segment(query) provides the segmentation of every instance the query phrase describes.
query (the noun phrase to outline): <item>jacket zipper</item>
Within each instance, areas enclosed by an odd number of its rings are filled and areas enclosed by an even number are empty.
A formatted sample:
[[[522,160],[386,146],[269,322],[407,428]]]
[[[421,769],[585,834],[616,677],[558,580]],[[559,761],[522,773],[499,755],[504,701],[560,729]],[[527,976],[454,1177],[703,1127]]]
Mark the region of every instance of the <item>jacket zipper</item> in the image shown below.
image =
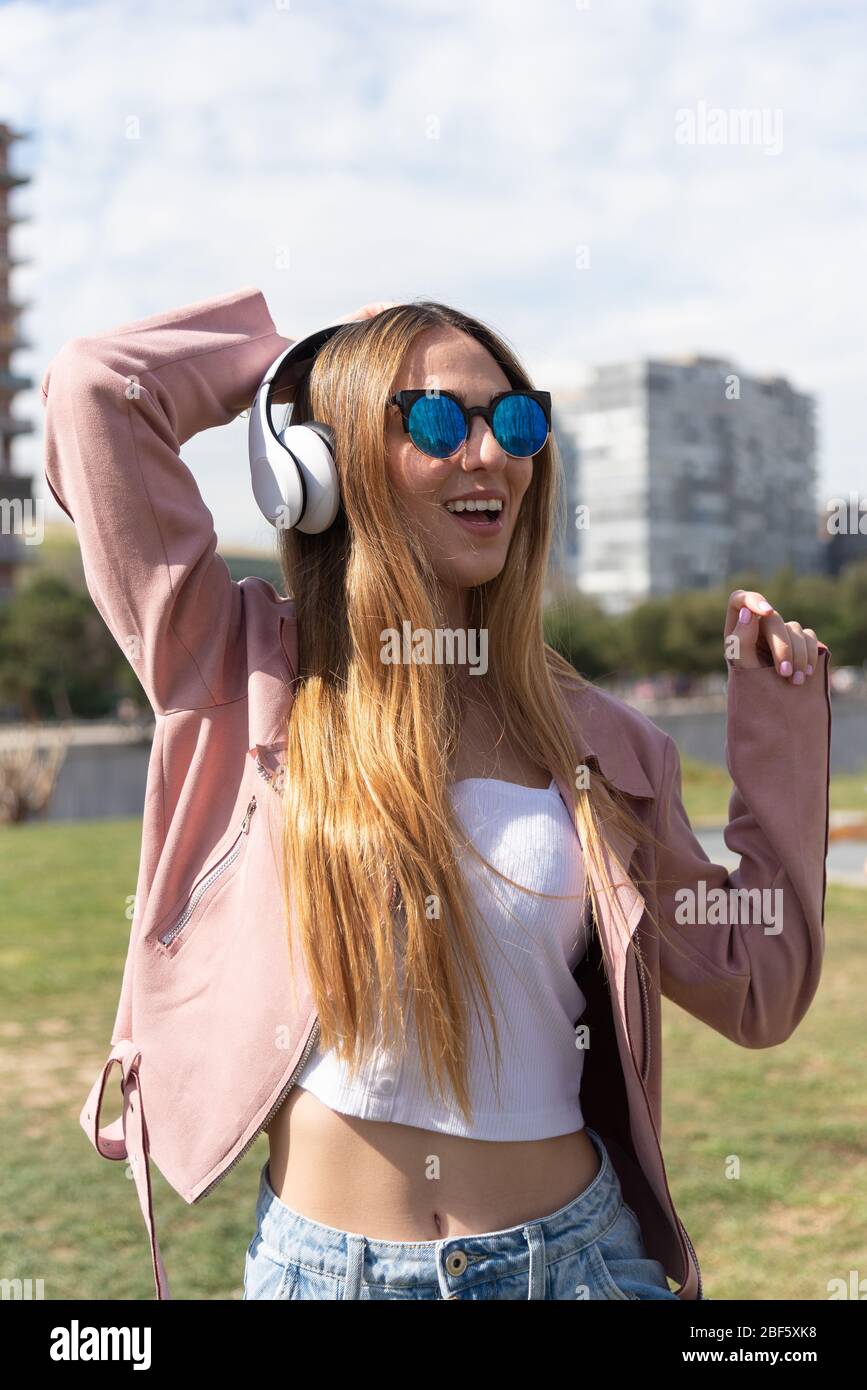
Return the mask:
[[[649,1104],[643,1079],[635,1063],[634,1055],[630,1046],[630,1055],[641,1084],[652,1132],[655,1140],[660,1159],[660,1164],[666,1187],[666,1192],[672,1212],[678,1224],[692,1257],[697,1275],[698,1292],[699,1300],[703,1297],[701,1272],[694,1246],[682,1221],[676,1211],[664,1168],[664,1159]]]
[[[317,1042],[320,1034],[320,1022],[318,1016],[314,1021],[306,1043],[298,1062],[291,1076],[272,1105],[259,1127],[230,1163],[226,1167],[194,1200],[194,1205],[203,1200],[227,1175],[242,1160],[286,1099]],[[276,778],[265,769],[257,755],[255,761],[257,770],[282,797],[282,790],[279,786]],[[390,879],[390,904],[396,895],[397,882],[393,873]]]
[[[256,806],[256,797],[254,793],[247,807],[243,821],[236,837],[224,856],[194,888],[180,916],[168,930],[160,935],[159,940],[164,946],[168,946],[184,928],[201,898],[207,890],[235,860],[240,852],[244,836],[249,832],[250,821]]]
[[[659,1154],[669,1202],[690,1253],[696,1269],[699,1300],[703,1298],[702,1275],[694,1246],[684,1225],[676,1211],[664,1171],[664,1159],[646,1093],[646,1082],[649,1075],[650,1055],[650,1033],[649,1010],[643,961],[636,937],[633,934],[633,943],[635,947],[638,966],[638,975],[643,1001],[643,1033],[645,1044],[645,1058],[643,1067],[639,1070],[636,1064],[631,1041],[629,1047],[630,1056],[640,1081],[646,1104],[652,1130]],[[627,1039],[629,1034],[627,1023]]]
[[[255,757],[255,766],[256,770],[264,779],[276,794],[282,797],[283,793],[283,779],[285,772],[285,764],[280,763],[277,773],[271,773],[266,769],[257,753]]]
[[[292,1074],[255,1132],[234,1158],[226,1167],[194,1200],[194,1205],[203,1200],[234,1168],[245,1156],[284,1102],[315,1046],[320,1034],[320,1022],[318,1016],[314,1021],[301,1055]],[[257,755],[255,761],[257,770],[281,797],[282,792],[274,776],[265,769]]]
[[[682,1222],[679,1220],[680,1226],[692,1256],[696,1268],[698,1281],[698,1293],[700,1301],[703,1297],[702,1280],[699,1264],[695,1250],[688,1233]]]
[[[226,1167],[194,1200],[194,1205],[204,1199],[243,1158],[258,1138],[285,1100],[318,1040],[320,1029],[318,1016],[315,1020],[300,1058],[289,1080],[281,1090],[279,1095],[259,1127],[235,1157]]]
[[[650,1071],[650,1060],[651,1040],[649,1004],[643,960],[635,935],[633,941],[635,947],[638,966],[638,977],[643,1001],[642,1016],[644,1047],[644,1059],[641,1074],[642,1081],[647,1082]]]
[[[629,1053],[640,1082],[652,1131],[659,1155],[668,1198],[671,1210],[677,1222],[693,1260],[696,1269],[699,1300],[703,1297],[701,1272],[695,1249],[686,1229],[675,1208],[665,1172],[663,1155],[646,1092],[645,1077],[636,1065],[634,1053],[630,1042]],[[649,1060],[649,1049],[646,1054]],[[639,972],[640,982],[642,978]]]
[[[272,1105],[259,1127],[235,1157],[226,1167],[195,1199],[194,1205],[203,1200],[234,1168],[248,1152],[285,1100],[316,1044],[320,1033],[320,1022],[318,1016],[314,1021],[301,1055],[291,1076]],[[257,771],[278,795],[282,796],[282,788],[277,777],[266,769],[257,753],[255,760],[255,766]],[[254,794],[248,809],[248,813],[257,800]]]
[[[257,753],[255,760],[255,766],[258,773],[270,784],[274,783],[274,776],[266,770]]]

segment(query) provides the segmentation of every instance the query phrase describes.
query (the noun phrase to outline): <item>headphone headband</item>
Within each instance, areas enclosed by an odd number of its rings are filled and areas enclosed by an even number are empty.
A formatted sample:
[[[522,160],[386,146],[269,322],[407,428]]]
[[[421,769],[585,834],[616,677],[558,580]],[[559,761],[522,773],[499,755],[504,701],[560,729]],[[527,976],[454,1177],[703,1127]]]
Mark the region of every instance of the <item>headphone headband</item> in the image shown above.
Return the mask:
[[[262,383],[270,382],[268,397],[269,407],[277,391],[290,387],[295,387],[310,368],[316,355],[325,342],[346,325],[342,322],[317,330],[292,344],[271,366]]]

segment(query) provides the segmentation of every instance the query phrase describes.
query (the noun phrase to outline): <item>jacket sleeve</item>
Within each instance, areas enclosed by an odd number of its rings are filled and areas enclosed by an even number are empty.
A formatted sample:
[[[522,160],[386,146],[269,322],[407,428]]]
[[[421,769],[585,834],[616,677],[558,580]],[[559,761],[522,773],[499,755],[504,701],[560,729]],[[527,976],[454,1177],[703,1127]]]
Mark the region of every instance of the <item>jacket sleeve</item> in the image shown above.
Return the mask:
[[[72,339],[53,357],[42,381],[45,428],[44,472],[51,493],[76,526],[88,591],[111,632],[132,665],[155,714],[216,705],[242,697],[247,687],[243,586],[232,580],[224,560],[217,554],[213,518],[178,450],[196,433],[229,422],[251,404],[266,369],[292,341],[277,334],[261,291],[246,287],[234,293],[135,321],[98,335]],[[240,497],[252,496],[246,473],[238,479]]]
[[[662,994],[734,1042],[755,1049],[785,1042],[804,1017],[817,990],[823,958],[831,720],[828,649],[820,643],[818,670],[799,688],[769,667],[729,670],[726,758],[733,785],[724,842],[741,863],[732,873],[710,861],[694,835],[682,799],[680,757],[669,735],[659,799],[657,864]]]

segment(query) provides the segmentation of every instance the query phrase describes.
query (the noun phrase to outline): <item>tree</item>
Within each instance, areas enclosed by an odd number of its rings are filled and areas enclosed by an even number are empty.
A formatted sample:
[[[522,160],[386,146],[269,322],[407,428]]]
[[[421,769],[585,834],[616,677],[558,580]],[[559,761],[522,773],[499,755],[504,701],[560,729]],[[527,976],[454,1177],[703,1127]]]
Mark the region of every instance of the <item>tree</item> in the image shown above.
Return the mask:
[[[593,680],[616,673],[622,665],[624,657],[623,637],[619,622],[605,614],[594,600],[584,595],[577,594],[566,599],[554,601],[545,612],[544,628],[545,640],[553,647],[587,679]]]
[[[98,717],[112,712],[119,687],[118,666],[124,659],[89,595],[78,592],[57,576],[42,573],[23,586],[0,612],[0,701],[17,705],[25,721],[49,718]]]

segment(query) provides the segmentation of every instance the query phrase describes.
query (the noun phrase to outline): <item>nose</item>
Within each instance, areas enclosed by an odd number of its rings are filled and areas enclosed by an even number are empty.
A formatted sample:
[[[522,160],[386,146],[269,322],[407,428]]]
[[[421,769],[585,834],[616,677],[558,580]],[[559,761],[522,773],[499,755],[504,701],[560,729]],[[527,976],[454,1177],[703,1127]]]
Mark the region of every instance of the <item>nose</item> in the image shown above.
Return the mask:
[[[487,422],[478,415],[471,420],[471,427],[460,457],[463,466],[482,466],[495,468],[505,466],[506,456]]]

